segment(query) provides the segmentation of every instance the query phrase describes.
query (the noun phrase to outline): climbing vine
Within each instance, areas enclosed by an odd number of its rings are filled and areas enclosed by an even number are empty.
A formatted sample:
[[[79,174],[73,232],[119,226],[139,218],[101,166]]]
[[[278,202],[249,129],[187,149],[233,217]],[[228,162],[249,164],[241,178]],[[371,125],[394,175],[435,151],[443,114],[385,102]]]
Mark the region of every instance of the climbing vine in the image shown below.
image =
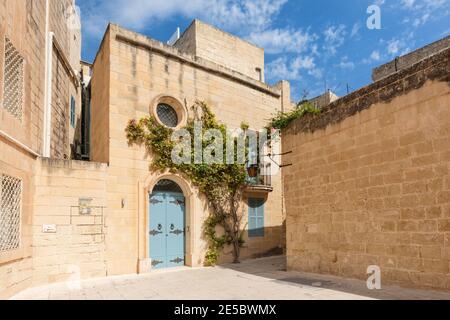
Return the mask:
[[[288,112],[280,112],[269,122],[268,128],[272,128],[281,130],[286,128],[291,123],[295,120],[302,117],[307,114],[320,114],[321,110],[310,103],[306,101],[301,101],[292,111]]]
[[[142,145],[146,147],[147,151],[154,156],[150,167],[151,171],[167,171],[183,175],[193,183],[206,198],[212,213],[204,223],[204,234],[208,242],[208,248],[205,259],[207,265],[215,265],[225,245],[232,245],[234,262],[239,263],[240,249],[244,243],[243,238],[242,214],[240,208],[244,188],[246,184],[246,170],[244,164],[227,164],[221,163],[211,164],[195,163],[195,153],[194,148],[190,148],[190,163],[174,163],[172,156],[176,144],[172,139],[173,130],[162,125],[151,115],[138,120],[131,120],[126,129],[127,138],[130,145]],[[201,143],[203,148],[207,147],[213,142],[214,138],[208,138],[204,133],[208,130],[212,129],[220,131],[223,137],[227,137],[227,129],[225,125],[219,123],[207,104],[198,100],[192,107],[194,117],[190,119],[184,129],[194,138],[196,121],[201,122],[202,126]],[[216,227],[220,227],[224,231],[224,235],[218,235]],[[222,141],[225,159],[226,141]]]

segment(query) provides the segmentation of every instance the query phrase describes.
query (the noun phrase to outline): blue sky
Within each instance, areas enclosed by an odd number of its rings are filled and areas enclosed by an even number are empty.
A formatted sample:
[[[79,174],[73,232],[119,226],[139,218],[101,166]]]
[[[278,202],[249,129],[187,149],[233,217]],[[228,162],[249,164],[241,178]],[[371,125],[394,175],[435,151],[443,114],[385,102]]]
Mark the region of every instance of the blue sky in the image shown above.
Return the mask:
[[[83,48],[83,60],[92,61],[107,25],[108,20],[166,43],[178,26],[184,30],[194,18],[213,24],[227,31],[250,41],[266,49],[266,82],[273,84],[282,79],[289,80],[292,86],[293,98],[298,100],[306,93],[311,97],[321,94],[327,88],[345,96],[348,84],[351,92],[371,82],[371,69],[396,57],[444,37],[450,34],[450,0],[182,0],[76,0],[82,14]],[[377,4],[381,10],[381,30],[368,30],[366,22],[370,15],[367,11],[368,6]]]

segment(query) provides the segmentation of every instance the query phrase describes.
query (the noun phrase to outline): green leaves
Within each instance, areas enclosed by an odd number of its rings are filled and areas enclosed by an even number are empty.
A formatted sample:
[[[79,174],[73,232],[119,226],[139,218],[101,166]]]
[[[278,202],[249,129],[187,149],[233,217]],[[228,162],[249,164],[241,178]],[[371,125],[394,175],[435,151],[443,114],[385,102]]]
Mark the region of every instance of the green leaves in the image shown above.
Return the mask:
[[[272,119],[268,127],[281,130],[287,127],[295,120],[302,117],[307,114],[320,114],[321,110],[308,102],[302,102],[293,110],[287,113],[279,112],[276,117]]]
[[[125,130],[129,145],[144,145],[149,153],[153,155],[153,159],[150,170],[163,171],[168,169],[173,173],[181,174],[188,178],[206,197],[213,213],[204,223],[204,233],[209,245],[205,258],[207,266],[216,264],[221,251],[226,244],[237,243],[242,247],[243,243],[241,238],[240,225],[241,218],[236,215],[242,199],[242,191],[246,183],[246,175],[245,164],[195,164],[193,160],[190,164],[177,164],[172,161],[172,152],[175,147],[175,143],[171,139],[174,130],[161,125],[152,115],[138,120],[131,120]],[[219,130],[223,137],[227,137],[227,129],[225,125],[219,123],[207,104],[203,102],[197,101],[192,108],[194,118],[189,120],[185,128],[193,138],[195,133],[195,121],[201,121],[203,134],[206,130],[214,129]],[[225,235],[220,237],[216,236],[216,226],[221,226],[225,231]],[[211,142],[204,138],[202,133],[202,146],[206,147]],[[194,160],[194,148],[191,148],[191,159]],[[226,159],[226,148],[224,148],[224,159]],[[243,124],[247,129],[249,125]],[[240,255],[235,253],[235,257]]]

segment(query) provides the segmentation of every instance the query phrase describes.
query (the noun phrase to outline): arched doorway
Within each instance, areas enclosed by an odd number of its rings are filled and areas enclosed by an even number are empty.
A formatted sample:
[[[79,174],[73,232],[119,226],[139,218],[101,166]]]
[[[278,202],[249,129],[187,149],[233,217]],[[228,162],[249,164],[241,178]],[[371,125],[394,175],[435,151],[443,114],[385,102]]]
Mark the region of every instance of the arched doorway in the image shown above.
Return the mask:
[[[186,211],[185,198],[182,190],[178,184],[171,180],[163,179],[158,182],[149,196],[149,255],[151,259],[152,269],[159,269],[176,267],[185,265],[185,215]]]

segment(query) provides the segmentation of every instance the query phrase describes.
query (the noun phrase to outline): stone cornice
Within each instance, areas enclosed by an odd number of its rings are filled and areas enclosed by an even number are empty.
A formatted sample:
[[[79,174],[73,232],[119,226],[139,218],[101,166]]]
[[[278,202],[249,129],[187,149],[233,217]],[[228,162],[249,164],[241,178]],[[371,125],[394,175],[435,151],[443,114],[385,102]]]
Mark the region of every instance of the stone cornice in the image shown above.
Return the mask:
[[[317,130],[324,129],[329,125],[338,123],[378,103],[388,103],[397,97],[421,88],[428,80],[446,82],[450,87],[450,48],[436,54],[392,75],[373,83],[337,100],[324,108],[320,114],[316,115],[309,114],[293,122],[285,131],[289,133],[312,132]]]
[[[204,71],[230,80],[277,98],[281,98],[281,93],[279,89],[267,85],[242,74],[217,64],[198,57],[194,57],[181,52],[176,48],[165,45],[160,42],[136,33],[125,29],[116,25],[111,25],[115,32],[115,38],[116,40],[141,49],[146,50],[165,57]]]

